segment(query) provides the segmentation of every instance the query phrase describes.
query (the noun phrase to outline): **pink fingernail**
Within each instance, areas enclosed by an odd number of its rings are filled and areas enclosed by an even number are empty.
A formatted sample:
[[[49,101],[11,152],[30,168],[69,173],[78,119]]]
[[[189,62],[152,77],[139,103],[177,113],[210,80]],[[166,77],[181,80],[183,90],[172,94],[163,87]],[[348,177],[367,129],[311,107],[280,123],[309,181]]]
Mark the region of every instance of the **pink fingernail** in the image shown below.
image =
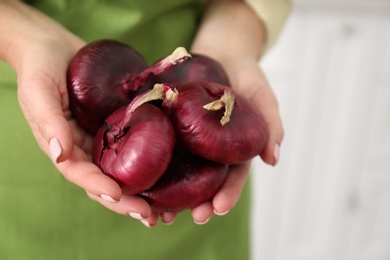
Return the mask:
[[[120,202],[107,195],[103,194],[101,194],[100,197],[104,200],[111,203],[115,203]]]
[[[151,228],[151,227],[150,223],[146,220],[141,220],[141,221],[146,227]]]
[[[226,212],[217,212],[214,208],[214,214],[219,215],[217,216],[221,216],[225,215],[230,211],[228,210],[224,211]]]
[[[162,223],[166,225],[170,225],[174,223],[175,219],[175,218],[170,216],[170,213],[162,213],[160,214],[162,222]]]
[[[274,166],[279,162],[280,156],[280,148],[279,144],[276,143],[274,147],[274,155],[275,161]]]
[[[58,163],[58,160],[62,153],[62,147],[58,139],[54,137],[54,138],[51,139],[49,144],[50,148],[50,151],[52,159],[57,163]]]
[[[174,222],[174,220],[168,222],[162,221],[163,224],[168,226],[169,225],[173,224]]]
[[[145,219],[141,214],[134,212],[129,212],[128,215],[135,219],[139,220],[143,220]]]
[[[207,219],[202,222],[196,221],[194,218],[194,222],[199,225],[203,225],[207,223],[210,219],[209,217],[208,219]]]

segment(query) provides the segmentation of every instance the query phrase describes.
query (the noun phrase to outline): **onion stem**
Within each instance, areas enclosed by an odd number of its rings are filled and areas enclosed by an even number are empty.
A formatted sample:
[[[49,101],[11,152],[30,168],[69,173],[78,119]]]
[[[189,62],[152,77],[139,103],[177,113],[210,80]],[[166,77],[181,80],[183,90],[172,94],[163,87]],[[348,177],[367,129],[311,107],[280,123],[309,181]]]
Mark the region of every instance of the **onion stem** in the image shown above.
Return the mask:
[[[203,108],[204,108],[211,111],[217,111],[225,107],[225,111],[223,116],[220,121],[221,125],[223,126],[230,121],[231,113],[232,115],[235,100],[233,92],[229,89],[225,89],[223,94],[220,99],[211,102],[203,106]]]
[[[136,91],[142,87],[146,85],[151,75],[157,75],[165,72],[169,70],[176,65],[181,63],[191,57],[191,56],[184,47],[177,47],[173,52],[173,53],[144,70],[138,74],[133,76],[129,79],[130,78],[126,78],[119,84],[127,91]]]
[[[168,84],[155,84],[153,88],[146,92],[135,97],[131,103],[126,107],[126,109],[123,120],[117,125],[113,125],[112,129],[107,133],[107,136],[111,136],[115,141],[115,138],[122,135],[125,129],[131,121],[132,115],[137,108],[143,104],[155,100],[164,100],[168,98],[176,101],[178,93],[176,89],[172,89]]]

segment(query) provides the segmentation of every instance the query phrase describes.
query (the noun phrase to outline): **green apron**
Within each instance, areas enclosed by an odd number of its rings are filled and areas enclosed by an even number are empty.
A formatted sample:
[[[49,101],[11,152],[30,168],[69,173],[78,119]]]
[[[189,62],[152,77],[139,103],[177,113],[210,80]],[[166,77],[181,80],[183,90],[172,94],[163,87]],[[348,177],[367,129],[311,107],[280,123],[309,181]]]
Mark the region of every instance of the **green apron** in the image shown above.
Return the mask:
[[[48,159],[39,149],[17,103],[17,91],[15,75],[7,65],[0,63],[0,194],[0,259],[5,260],[50,260],[147,259],[188,259],[204,260],[221,259],[249,259],[249,190],[247,186],[238,204],[225,217],[213,216],[209,222],[203,226],[195,225],[188,210],[180,214],[173,225],[167,226],[160,223],[154,228],[148,229],[138,221],[112,212],[88,198],[83,190],[65,180]],[[203,6],[201,2],[194,0],[126,1],[70,0],[45,0],[40,1],[30,1],[32,5],[51,16],[88,42],[103,38],[118,39],[135,47],[150,63],[168,54],[177,46],[189,46],[196,29]]]

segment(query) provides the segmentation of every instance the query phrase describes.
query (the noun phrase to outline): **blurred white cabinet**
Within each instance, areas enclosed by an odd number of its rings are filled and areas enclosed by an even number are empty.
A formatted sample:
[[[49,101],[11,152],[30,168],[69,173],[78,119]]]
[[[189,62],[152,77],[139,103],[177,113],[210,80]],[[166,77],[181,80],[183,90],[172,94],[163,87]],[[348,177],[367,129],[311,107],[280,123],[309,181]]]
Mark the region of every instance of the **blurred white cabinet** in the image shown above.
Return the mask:
[[[302,1],[297,3],[277,45],[261,63],[278,97],[286,133],[281,152],[281,161],[276,168],[268,167],[258,160],[254,162],[252,175],[254,190],[252,221],[253,227],[252,238],[253,243],[252,252],[253,260],[390,260],[390,1]]]

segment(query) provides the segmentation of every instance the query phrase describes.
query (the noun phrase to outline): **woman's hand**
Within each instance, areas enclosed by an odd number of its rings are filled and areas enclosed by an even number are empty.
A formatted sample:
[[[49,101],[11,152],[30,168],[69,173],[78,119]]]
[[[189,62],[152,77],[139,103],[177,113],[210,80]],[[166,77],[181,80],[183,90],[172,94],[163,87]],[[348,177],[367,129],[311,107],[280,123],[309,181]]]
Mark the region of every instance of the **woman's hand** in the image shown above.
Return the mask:
[[[264,162],[271,165],[276,165],[279,159],[280,147],[284,133],[279,113],[277,100],[266,78],[259,65],[259,61],[266,38],[264,26],[261,21],[251,9],[243,1],[215,0],[210,3],[197,36],[193,44],[192,52],[207,55],[219,61],[226,71],[230,79],[232,87],[235,91],[248,99],[261,111],[268,125],[270,136],[261,157]],[[250,161],[241,165],[231,166],[228,177],[224,185],[211,201],[192,209],[192,215],[196,223],[205,223],[214,214],[223,215],[233,208],[239,199],[240,195],[249,175]]]
[[[234,59],[230,62],[226,61],[223,63],[231,79],[232,85],[235,91],[239,93],[255,104],[262,113],[268,125],[270,136],[263,153],[260,155],[264,162],[271,165],[276,165],[279,158],[279,148],[283,135],[283,129],[279,115],[277,102],[272,90],[260,68],[257,61],[253,60],[252,62],[245,60]],[[205,223],[214,213],[218,215],[223,215],[233,208],[238,201],[242,190],[248,178],[250,169],[250,161],[240,165],[230,166],[228,177],[224,185],[215,196],[211,202],[206,202],[192,210],[192,215],[196,223]]]
[[[90,198],[97,201],[114,212],[127,215],[128,214],[137,219],[142,219],[150,216],[151,210],[147,202],[136,196],[122,196],[121,188],[115,181],[103,174],[99,168],[91,162],[92,137],[80,128],[72,117],[70,110],[66,84],[66,72],[69,61],[74,55],[85,43],[53,20],[41,13],[18,1],[1,1],[0,6],[0,32],[2,36],[0,40],[0,57],[10,63],[17,73],[18,87],[18,97],[21,108],[41,149],[50,157],[57,168],[66,179],[84,189],[88,194]]]

